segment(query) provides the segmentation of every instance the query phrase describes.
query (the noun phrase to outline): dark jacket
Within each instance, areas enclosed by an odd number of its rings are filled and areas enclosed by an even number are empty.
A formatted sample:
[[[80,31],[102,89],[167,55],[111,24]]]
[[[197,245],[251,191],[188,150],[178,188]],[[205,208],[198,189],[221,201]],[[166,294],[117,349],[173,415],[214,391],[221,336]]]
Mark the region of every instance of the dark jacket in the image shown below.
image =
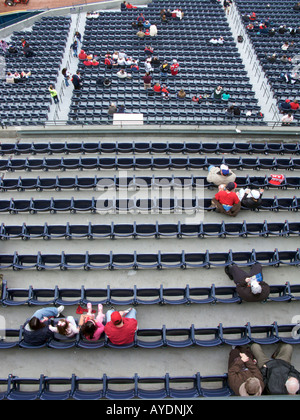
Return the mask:
[[[48,327],[49,323],[50,322],[45,322],[45,327],[37,330],[30,330],[26,329],[27,322],[24,326],[24,330],[23,334],[24,340],[27,344],[35,346],[39,346],[44,344],[51,338],[53,338],[54,334]],[[27,328],[29,328],[28,325]]]
[[[252,302],[264,301],[269,296],[270,292],[270,287],[266,282],[262,281],[259,283],[263,291],[259,294],[253,294],[251,290],[251,287],[249,287],[247,281],[243,280],[236,284],[236,290],[241,299],[245,301]]]
[[[252,197],[248,198],[247,199],[247,195],[245,194],[241,201],[241,205],[249,209],[255,209],[262,205],[262,195],[259,196],[261,197],[257,200],[254,200]]]
[[[278,395],[287,394],[287,390],[285,386],[286,381],[290,377],[294,377],[300,381],[300,373],[292,365],[285,361],[280,359],[275,359],[267,362],[265,367],[261,369],[262,374],[265,385],[265,390],[267,394]]]

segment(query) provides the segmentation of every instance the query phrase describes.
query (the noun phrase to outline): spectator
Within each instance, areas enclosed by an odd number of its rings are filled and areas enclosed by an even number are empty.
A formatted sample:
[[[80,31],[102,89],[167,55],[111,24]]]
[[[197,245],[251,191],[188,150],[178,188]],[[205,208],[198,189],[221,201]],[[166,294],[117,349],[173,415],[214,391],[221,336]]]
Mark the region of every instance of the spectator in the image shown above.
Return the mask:
[[[145,46],[144,52],[147,54],[152,55],[154,51],[154,48],[149,45]]]
[[[1,40],[0,43],[0,47],[3,51],[5,54],[8,48],[8,45],[6,41],[5,40]]]
[[[298,2],[294,4],[293,9],[295,11],[299,11],[300,9],[300,2]]]
[[[186,96],[186,91],[185,93],[184,89],[180,89],[180,90],[177,95],[179,99],[184,99]]]
[[[240,116],[241,112],[240,113],[240,109],[236,104],[232,104],[232,106],[231,104],[227,110],[226,109],[226,114],[229,116]]]
[[[138,37],[143,39],[145,37],[145,33],[141,30],[143,29],[139,29],[139,30],[136,34]]]
[[[138,17],[137,18],[137,22],[141,22],[143,24],[145,22],[145,18],[143,14],[144,13],[140,13]]]
[[[263,281],[262,267],[259,263],[255,263],[251,268],[249,274],[242,269],[238,265],[234,264],[225,267],[225,272],[231,280],[235,282],[236,286],[236,290],[241,299],[248,302],[258,302],[265,301],[268,297],[270,293],[270,287],[267,283]]]
[[[143,76],[144,85],[144,89],[149,89],[151,88],[151,84],[152,78],[149,72],[145,72],[147,73]]]
[[[170,67],[169,62],[168,64],[167,60],[163,60],[165,61],[162,63],[160,67],[161,77],[167,77]]]
[[[179,65],[176,59],[173,59],[172,65],[170,67],[171,74],[174,76],[178,74],[179,70]]]
[[[277,395],[282,395],[287,394],[292,395],[299,394],[300,374],[291,363],[293,348],[291,344],[280,343],[270,359],[265,354],[260,344],[253,343],[250,347],[258,366],[261,371],[265,385],[265,390],[266,394]]]
[[[87,57],[87,55],[83,49],[82,48],[79,54],[78,53],[78,58],[81,60],[85,60]]]
[[[68,68],[64,68],[63,67],[62,72],[65,82],[65,84],[68,88],[69,84],[70,76],[71,76],[67,69]]]
[[[73,84],[75,90],[77,90],[81,89],[82,86],[81,75],[79,71],[77,71],[76,74],[73,75],[71,80]]]
[[[106,320],[107,322],[104,329],[105,333],[112,344],[119,345],[124,345],[132,343],[134,341],[135,333],[137,329],[136,311],[134,308],[130,308],[126,311],[121,311],[109,310],[106,315]]]
[[[123,1],[120,6],[120,10],[123,11],[125,11],[127,9],[126,4],[127,4],[126,1]]]
[[[49,340],[47,339],[53,338],[53,332],[49,328],[50,322],[49,318],[58,317],[63,312],[64,308],[63,306],[59,306],[58,308],[54,307],[50,307],[44,308],[37,310],[29,320],[24,325],[24,340],[27,344],[35,346],[39,346],[44,344]]]
[[[73,43],[73,45],[72,43],[70,47],[73,51],[73,55],[74,57],[78,57],[78,46],[79,48],[78,42],[76,39]]]
[[[109,106],[108,110],[108,114],[112,116],[116,111],[117,113],[117,107],[115,103],[113,101]]]
[[[166,84],[162,85],[161,91],[163,99],[167,100],[168,98],[169,100],[169,95],[170,93],[167,86],[165,85]]]
[[[241,189],[238,193],[239,198],[243,207],[245,207],[249,209],[255,209],[257,208],[261,205],[262,201],[262,195],[264,191],[263,189],[258,190],[252,189],[254,190],[246,189]]]
[[[151,65],[155,67],[159,67],[161,63],[159,58],[156,56],[154,57],[152,57],[150,63],[151,61]]]
[[[118,65],[112,58],[110,54],[106,54],[105,58],[104,63],[107,69],[112,69],[113,66],[117,66]]]
[[[237,215],[241,208],[241,203],[235,191],[236,185],[234,182],[229,182],[223,189],[221,185],[218,192],[212,200],[212,208],[216,208],[216,211],[233,217]]]
[[[157,27],[155,24],[151,24],[150,28],[149,29],[151,38],[152,37],[153,37],[157,36],[158,32]]]
[[[286,43],[285,41],[281,48],[281,50],[286,51],[287,51],[289,47],[289,44],[286,40]]]
[[[290,102],[290,104],[291,110],[296,111],[298,110],[300,106],[299,105],[298,100],[295,99],[294,101]]]
[[[212,94],[212,98],[215,99],[220,100],[222,97],[223,91],[223,87],[221,86],[217,86],[214,90]]]
[[[284,113],[289,113],[291,110],[291,101],[288,99],[287,98],[284,102],[280,102],[279,105],[279,109]]]
[[[68,316],[68,317],[64,319],[60,319],[55,326],[50,325],[49,328],[53,333],[55,333],[59,334],[68,338],[70,338],[79,333],[80,330],[76,323],[75,319],[71,316]]]
[[[237,346],[236,348],[232,349],[229,355],[228,366],[228,384],[236,396],[260,396],[264,388],[263,378],[259,368],[258,368],[253,354],[249,348]]]
[[[120,80],[121,79],[131,78],[131,75],[128,74],[125,70],[126,69],[121,68],[123,69],[121,69],[117,72],[117,76]]]
[[[145,70],[147,73],[151,73],[155,70],[154,69],[151,64],[152,62],[151,58],[149,56],[145,61]]]
[[[216,167],[212,165],[208,168],[209,172],[207,177],[207,181],[217,186],[223,184],[227,185],[230,182],[234,182],[236,178],[236,175],[229,169],[227,165],[223,164],[219,167]]]
[[[228,102],[231,96],[230,95],[228,92],[224,91],[221,98],[223,100],[221,101]]]
[[[154,86],[153,87],[154,92],[159,93],[161,93],[161,87],[159,82],[156,82]]]
[[[103,322],[106,316],[103,313],[103,308],[102,304],[98,304],[98,313],[96,317],[92,312],[92,304],[89,302],[87,305],[88,312],[86,314],[82,314],[80,318],[79,324],[81,333],[85,339],[94,341],[99,340],[104,330]]]
[[[53,85],[50,85],[49,87],[49,91],[52,98],[55,104],[59,103],[58,95],[56,90],[55,90]]]
[[[146,29],[150,30],[151,24],[149,21],[150,20],[146,20],[143,24],[144,29],[146,30]]]
[[[289,125],[293,122],[294,118],[292,114],[290,113],[283,115],[282,120],[282,125],[285,126]]]

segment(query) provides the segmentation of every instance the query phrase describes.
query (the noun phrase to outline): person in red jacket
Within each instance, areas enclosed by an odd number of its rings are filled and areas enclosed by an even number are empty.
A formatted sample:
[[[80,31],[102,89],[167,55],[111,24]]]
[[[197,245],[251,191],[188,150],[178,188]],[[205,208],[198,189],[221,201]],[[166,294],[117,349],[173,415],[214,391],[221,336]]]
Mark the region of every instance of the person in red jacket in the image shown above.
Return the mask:
[[[223,213],[233,217],[235,217],[241,208],[241,203],[235,191],[236,185],[234,182],[230,182],[225,186],[219,186],[219,191],[212,200],[212,207],[215,207],[217,212]]]
[[[111,310],[107,312],[106,317],[107,322],[105,326],[104,331],[111,343],[117,345],[124,345],[132,343],[134,339],[138,324],[136,318],[136,311],[134,308],[130,308],[126,311],[117,311]]]
[[[298,100],[294,100],[293,102],[290,102],[291,109],[294,111],[298,110],[300,106],[299,105]]]
[[[85,60],[87,57],[87,55],[83,49],[82,49],[78,55],[78,58],[81,60]]]

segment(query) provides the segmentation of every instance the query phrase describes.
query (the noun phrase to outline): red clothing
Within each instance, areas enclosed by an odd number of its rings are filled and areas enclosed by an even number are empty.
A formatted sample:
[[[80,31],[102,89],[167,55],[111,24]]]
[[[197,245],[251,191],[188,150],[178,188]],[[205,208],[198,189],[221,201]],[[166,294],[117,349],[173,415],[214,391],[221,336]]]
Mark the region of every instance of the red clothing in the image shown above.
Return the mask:
[[[86,61],[84,61],[83,64],[87,66],[91,66],[92,65],[92,61],[88,60]]]
[[[290,102],[291,109],[295,110],[299,109],[299,104],[298,103]]]
[[[154,85],[153,90],[156,92],[161,92],[161,86]]]
[[[173,64],[170,68],[172,76],[173,75],[177,75],[178,73],[179,68],[179,64],[177,63],[175,64]]]
[[[120,345],[132,343],[134,339],[136,328],[137,330],[137,320],[133,318],[129,318],[123,317],[123,326],[119,327],[115,326],[112,321],[108,322],[105,326],[104,331],[107,336],[112,343],[116,345]]]
[[[87,57],[87,55],[82,49],[78,56],[79,59],[81,60],[85,60]]]
[[[222,204],[232,206],[235,204],[239,203],[240,200],[239,199],[236,193],[232,191],[229,192],[221,190],[215,195],[215,199],[218,201]]]

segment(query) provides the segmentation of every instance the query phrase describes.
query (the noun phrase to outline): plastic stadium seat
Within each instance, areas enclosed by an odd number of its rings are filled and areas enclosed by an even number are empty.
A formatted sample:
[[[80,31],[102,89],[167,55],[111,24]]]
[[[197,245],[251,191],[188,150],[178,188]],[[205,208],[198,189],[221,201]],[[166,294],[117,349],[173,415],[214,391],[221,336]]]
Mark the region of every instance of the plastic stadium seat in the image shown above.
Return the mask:
[[[233,393],[228,384],[227,380],[227,376],[225,373],[224,375],[208,376],[201,376],[200,378],[201,394],[203,397],[216,398],[228,397],[232,395]]]
[[[40,395],[40,400],[67,400],[71,397],[72,391],[72,378],[55,377],[51,377],[43,376],[42,381],[42,387]],[[61,390],[57,389],[61,388]]]
[[[279,341],[277,329],[277,323],[275,322],[271,325],[256,325],[254,326],[249,324],[250,331],[249,335],[251,342],[261,344],[261,345],[266,344],[273,344],[278,342]]]
[[[135,374],[134,377],[116,377],[112,378],[107,375],[106,383],[107,387],[106,388],[105,398],[114,400],[123,399],[123,400],[130,399],[136,397],[137,391],[137,374]],[[115,385],[122,387],[122,390],[115,389]]]
[[[135,346],[138,347],[149,349],[158,348],[166,346],[166,327],[164,326],[161,328],[154,328],[146,329],[138,328],[137,332],[136,333]]]
[[[99,378],[91,377],[80,377],[73,374],[72,381],[72,399],[79,400],[98,400],[104,398],[106,391],[106,374]]]
[[[190,399],[196,398],[202,395],[201,392],[200,378],[200,374],[198,371],[195,375],[191,376],[169,376],[169,397],[179,399],[181,398]]]
[[[169,397],[169,374],[167,373],[166,375],[159,377],[137,377],[137,397],[143,399],[161,399]]]
[[[32,378],[21,378],[14,376],[9,376],[8,381],[8,390],[6,398],[9,400],[36,400],[40,397],[40,393],[42,388],[42,376],[38,379]]]

